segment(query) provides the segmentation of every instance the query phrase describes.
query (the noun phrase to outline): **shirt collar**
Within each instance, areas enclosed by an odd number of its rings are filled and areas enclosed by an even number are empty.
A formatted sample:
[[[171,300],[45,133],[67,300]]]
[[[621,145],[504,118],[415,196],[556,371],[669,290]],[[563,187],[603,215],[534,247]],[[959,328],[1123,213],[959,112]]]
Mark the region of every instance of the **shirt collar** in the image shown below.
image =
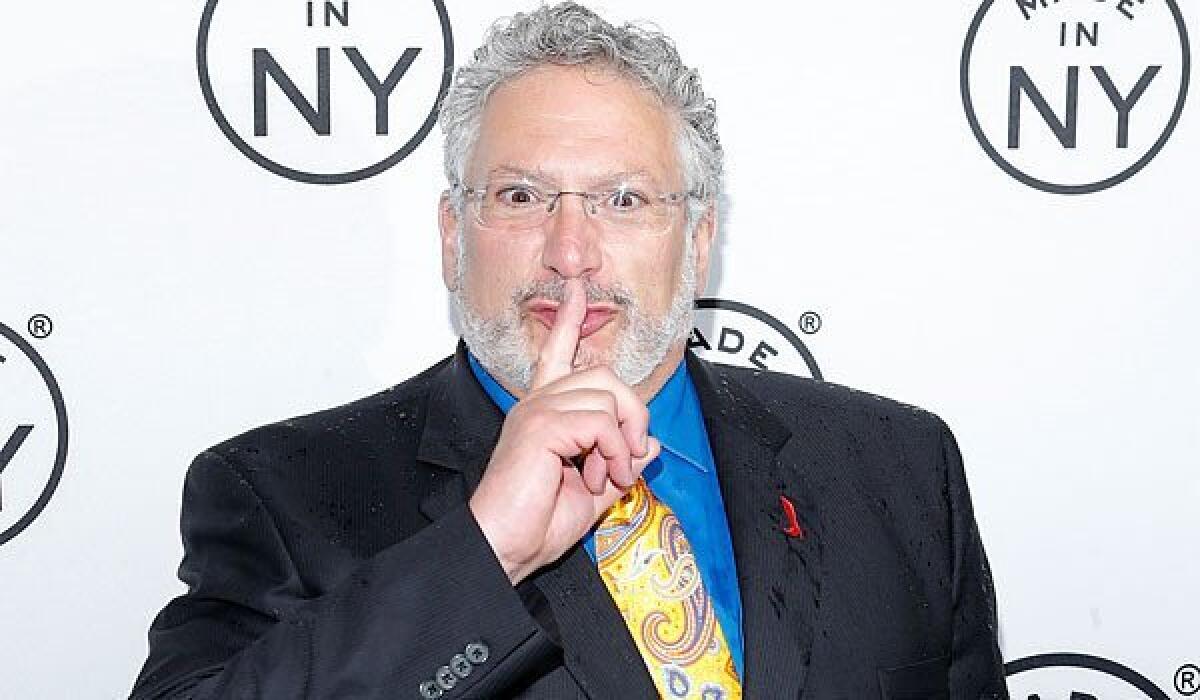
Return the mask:
[[[480,383],[487,394],[503,413],[507,414],[512,407],[518,401],[508,391],[495,380],[492,376],[478,361],[469,350],[467,354],[469,365],[476,378]]]
[[[703,472],[708,472],[707,447],[705,428],[697,394],[686,366],[686,362],[681,360],[675,370],[661,389],[656,393],[647,406],[650,416],[650,433],[658,439],[664,450],[671,453],[693,467]],[[517,401],[478,361],[472,353],[468,352],[469,366],[489,397],[506,414]]]

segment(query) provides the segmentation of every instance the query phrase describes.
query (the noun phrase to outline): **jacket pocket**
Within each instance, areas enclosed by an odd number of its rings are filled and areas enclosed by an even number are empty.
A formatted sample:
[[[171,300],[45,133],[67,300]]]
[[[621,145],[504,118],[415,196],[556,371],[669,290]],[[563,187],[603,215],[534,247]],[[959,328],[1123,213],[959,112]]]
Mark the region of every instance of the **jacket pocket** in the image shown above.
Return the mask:
[[[949,700],[948,679],[949,656],[942,656],[908,665],[880,670],[879,675],[882,700]]]

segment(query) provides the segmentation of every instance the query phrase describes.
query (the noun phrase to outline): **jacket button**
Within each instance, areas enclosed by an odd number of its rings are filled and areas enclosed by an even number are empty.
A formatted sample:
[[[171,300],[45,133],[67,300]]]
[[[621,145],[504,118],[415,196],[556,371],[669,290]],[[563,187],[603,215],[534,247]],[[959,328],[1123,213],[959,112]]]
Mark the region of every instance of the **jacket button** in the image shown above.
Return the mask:
[[[426,681],[420,684],[419,689],[421,696],[427,700],[436,700],[442,697],[443,691],[439,686],[432,681]]]
[[[472,663],[462,654],[455,654],[450,661],[450,668],[454,674],[461,678],[466,678],[470,673],[472,669]]]
[[[435,674],[435,680],[438,686],[444,691],[448,691],[452,689],[458,681],[458,677],[454,674],[448,666],[440,666]]]
[[[467,645],[464,652],[467,659],[473,664],[481,664],[487,661],[490,651],[488,646],[480,640]]]

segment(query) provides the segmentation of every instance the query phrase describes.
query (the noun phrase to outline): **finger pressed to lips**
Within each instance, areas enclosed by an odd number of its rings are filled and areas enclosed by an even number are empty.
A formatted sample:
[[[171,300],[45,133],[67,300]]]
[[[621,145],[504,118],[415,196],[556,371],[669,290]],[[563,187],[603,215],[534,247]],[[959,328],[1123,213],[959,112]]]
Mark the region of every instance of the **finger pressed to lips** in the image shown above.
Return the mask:
[[[618,312],[618,308],[607,305],[587,305],[582,323],[579,328],[579,338],[586,338],[601,330],[615,318]],[[559,308],[557,304],[543,302],[532,304],[528,309],[529,314],[548,329],[553,329],[557,321]]]
[[[565,281],[563,301],[554,308],[547,304],[534,306],[541,320],[549,325],[549,332],[540,350],[531,386],[543,407],[562,415],[570,444],[562,445],[563,455],[582,455],[581,475],[588,490],[597,496],[603,494],[609,481],[621,489],[629,488],[635,480],[634,466],[643,467],[648,445],[648,410],[632,389],[620,381],[610,369],[601,367],[575,373],[573,363],[581,337],[602,327],[615,313],[615,309],[596,305],[588,307],[582,280],[573,278]]]
[[[586,296],[582,281],[577,278],[567,279],[564,288],[564,299],[557,309],[552,327],[540,350],[531,388],[537,389],[571,373],[573,369],[573,362],[579,342],[581,326],[587,314]]]

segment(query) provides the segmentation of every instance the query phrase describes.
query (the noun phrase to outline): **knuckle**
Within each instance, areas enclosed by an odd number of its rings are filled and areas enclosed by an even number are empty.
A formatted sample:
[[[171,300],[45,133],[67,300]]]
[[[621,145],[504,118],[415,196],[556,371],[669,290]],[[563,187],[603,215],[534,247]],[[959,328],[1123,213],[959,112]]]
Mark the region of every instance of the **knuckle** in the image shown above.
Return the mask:
[[[606,410],[608,413],[616,414],[618,410],[619,404],[617,397],[613,392],[606,390],[600,390],[600,394]]]
[[[612,416],[609,412],[602,410],[588,410],[586,413],[591,424],[597,431],[606,430],[613,424]]]

